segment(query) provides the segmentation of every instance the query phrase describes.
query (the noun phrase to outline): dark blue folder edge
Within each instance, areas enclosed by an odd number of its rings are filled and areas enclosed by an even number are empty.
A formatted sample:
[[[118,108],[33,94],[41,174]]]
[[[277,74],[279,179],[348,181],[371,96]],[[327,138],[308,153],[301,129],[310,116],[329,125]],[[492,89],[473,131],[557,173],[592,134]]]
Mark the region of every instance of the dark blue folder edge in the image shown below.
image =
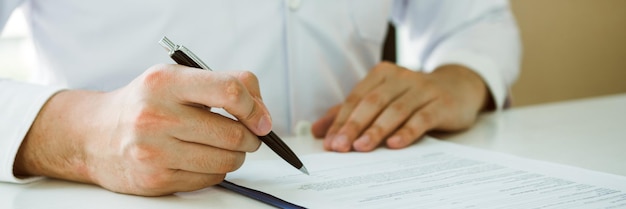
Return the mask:
[[[225,180],[218,185],[222,187],[232,191],[257,200],[275,207],[286,209],[304,209],[306,208],[286,201],[274,196],[264,192],[252,189],[242,186],[233,183]]]

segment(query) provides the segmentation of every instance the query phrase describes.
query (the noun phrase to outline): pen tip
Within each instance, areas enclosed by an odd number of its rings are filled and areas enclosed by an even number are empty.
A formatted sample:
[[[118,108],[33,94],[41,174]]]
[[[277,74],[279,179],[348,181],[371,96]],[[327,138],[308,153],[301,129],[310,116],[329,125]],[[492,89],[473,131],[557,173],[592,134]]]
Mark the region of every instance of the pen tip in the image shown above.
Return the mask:
[[[308,171],[305,166],[302,166],[299,170],[303,173],[307,175],[310,175]]]

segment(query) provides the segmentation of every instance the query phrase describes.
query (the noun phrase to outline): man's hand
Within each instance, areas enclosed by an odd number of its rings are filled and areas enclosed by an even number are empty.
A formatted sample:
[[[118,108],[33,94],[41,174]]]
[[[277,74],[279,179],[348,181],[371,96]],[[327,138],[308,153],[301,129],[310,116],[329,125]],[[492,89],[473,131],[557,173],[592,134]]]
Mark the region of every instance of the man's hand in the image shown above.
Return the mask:
[[[371,151],[384,142],[389,148],[402,148],[408,146],[420,138],[426,131],[433,130],[452,131],[466,129],[473,124],[478,114],[489,102],[490,97],[485,84],[479,76],[463,66],[449,65],[441,67],[429,74],[409,70],[391,63],[383,62],[375,67],[367,77],[355,86],[345,102],[330,109],[327,114],[314,123],[312,130],[315,137],[319,138],[324,137],[324,149],[340,152],[347,152],[353,149],[357,151]]]
[[[238,169],[244,161],[245,153],[255,151],[261,145],[256,135],[266,135],[271,129],[271,121],[268,111],[261,100],[258,82],[253,74],[248,72],[218,73],[175,65],[159,65],[153,67],[126,86],[113,92],[105,93],[72,90],[61,92],[51,98],[40,112],[23,143],[16,159],[14,174],[28,176],[37,175],[95,184],[116,192],[148,196],[167,195],[175,192],[196,190],[221,182],[227,173]],[[209,111],[207,107],[221,107],[240,120],[236,121]]]

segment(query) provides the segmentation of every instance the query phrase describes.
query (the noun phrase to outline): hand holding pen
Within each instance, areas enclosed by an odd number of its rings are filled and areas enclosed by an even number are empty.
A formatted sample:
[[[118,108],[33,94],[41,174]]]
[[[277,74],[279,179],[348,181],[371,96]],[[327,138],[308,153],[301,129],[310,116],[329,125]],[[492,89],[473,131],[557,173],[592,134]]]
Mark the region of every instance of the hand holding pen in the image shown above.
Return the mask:
[[[98,185],[114,192],[147,196],[159,196],[177,192],[198,190],[221,183],[226,174],[237,169],[243,164],[246,153],[256,151],[261,143],[257,136],[270,133],[271,126],[268,111],[261,102],[258,84],[251,72],[214,72],[178,65],[155,65],[125,86],[111,92],[99,92],[84,90],[65,90],[54,95],[41,110],[23,142],[15,161],[14,174],[21,176],[43,176]],[[242,120],[236,121],[207,110],[203,107],[222,107]]]
[[[204,70],[213,71],[209,67],[194,54],[184,46],[178,45],[175,44],[166,37],[163,37],[159,42],[169,53],[170,57],[179,64]],[[262,141],[276,153],[287,162],[300,171],[305,174],[309,174],[306,168],[296,155],[272,130],[267,134],[261,134],[257,137]],[[260,93],[258,87],[258,82],[256,82],[255,94],[260,98]],[[236,118],[241,118],[237,115],[233,114]],[[226,107],[225,110],[232,114]],[[261,121],[260,124],[264,124]]]

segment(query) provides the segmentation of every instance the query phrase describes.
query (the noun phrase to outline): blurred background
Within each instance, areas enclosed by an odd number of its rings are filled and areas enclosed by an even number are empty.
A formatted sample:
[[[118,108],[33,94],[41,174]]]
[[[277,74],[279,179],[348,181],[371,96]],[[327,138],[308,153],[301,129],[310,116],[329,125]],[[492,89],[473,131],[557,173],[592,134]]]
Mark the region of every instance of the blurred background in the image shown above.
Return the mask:
[[[626,93],[626,0],[511,0],[512,8],[517,18],[523,40],[524,54],[521,75],[512,89],[514,107],[620,93]],[[0,41],[0,77],[9,77],[20,80],[27,78],[34,62],[32,44],[29,40],[24,18],[20,11],[15,13],[1,34]]]
[[[518,106],[596,96],[619,93],[626,93],[626,0],[512,0],[512,8],[517,18],[523,41],[524,53],[521,74],[517,82],[512,88],[513,100],[513,105]]]

